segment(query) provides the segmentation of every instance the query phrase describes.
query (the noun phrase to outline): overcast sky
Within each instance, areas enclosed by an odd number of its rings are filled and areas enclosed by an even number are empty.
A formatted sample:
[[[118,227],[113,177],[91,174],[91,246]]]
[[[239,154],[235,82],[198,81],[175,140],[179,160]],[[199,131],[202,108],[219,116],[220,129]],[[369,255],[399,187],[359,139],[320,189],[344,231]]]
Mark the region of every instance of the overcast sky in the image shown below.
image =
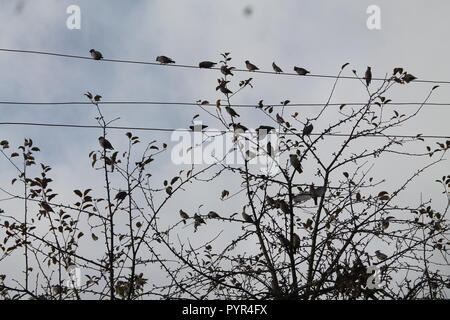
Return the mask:
[[[218,61],[220,52],[231,52],[232,65],[242,69],[247,58],[263,70],[270,70],[273,60],[286,71],[291,71],[295,64],[319,74],[336,74],[343,63],[350,62],[346,76],[354,69],[362,76],[367,66],[371,66],[375,77],[383,77],[395,67],[403,67],[420,79],[450,80],[449,52],[450,4],[448,0],[421,1],[417,0],[341,0],[277,0],[193,0],[185,1],[163,0],[158,1],[80,0],[0,0],[0,48],[46,51],[88,56],[91,48],[100,50],[105,58],[146,61],[153,62],[158,55],[167,55],[180,64],[196,64],[202,60]],[[0,101],[83,101],[86,90],[103,95],[104,100],[195,101],[199,99],[214,101],[218,98],[215,88],[218,71],[111,63],[14,53],[0,52]],[[88,153],[98,147],[99,130],[36,127],[0,126],[0,139],[8,139],[14,146],[30,136],[43,151],[38,160],[54,167],[53,178],[61,193],[60,201],[73,201],[73,189],[101,186],[102,181],[89,167]],[[247,90],[235,98],[235,103],[255,103],[261,99],[268,103],[278,103],[283,100],[318,103],[325,102],[334,81],[325,79],[253,74],[255,89]],[[121,105],[104,107],[105,115],[110,118],[121,117],[115,125],[143,127],[186,128],[192,118],[199,110],[182,107]],[[11,106],[0,104],[1,121],[61,123],[95,125],[95,110],[89,106],[51,106],[47,107]],[[450,115],[449,106],[429,107],[409,125],[398,129],[394,133],[411,134],[450,135],[448,121]],[[210,195],[216,197],[223,186],[200,186],[168,207],[177,213],[181,203],[193,211]],[[399,102],[423,101],[432,84],[413,83],[392,92],[392,100]],[[395,172],[399,179],[410,175],[422,162],[406,163],[392,159],[375,168],[380,175],[390,176]],[[365,91],[352,80],[338,84],[334,102],[358,102],[363,100]],[[443,174],[446,164],[420,178],[413,189],[414,196],[430,197],[440,189],[431,182]],[[377,5],[381,10],[381,30],[369,30],[366,25],[368,5]],[[77,4],[81,9],[81,30],[68,30],[66,8]],[[1,186],[7,186],[15,171],[5,159],[0,159]],[[170,133],[133,132],[147,141],[156,139],[170,143]],[[430,102],[450,102],[449,85],[444,84],[435,93]],[[161,176],[172,175],[180,169],[166,161],[155,168]],[[110,133],[109,138],[117,148],[125,147],[124,131]],[[318,112],[316,108],[302,108],[299,112],[313,116]],[[258,125],[255,119],[249,120],[249,112],[241,111],[249,125]],[[328,126],[328,122],[316,124],[317,129]],[[242,73],[235,77],[241,80],[250,75]],[[245,14],[245,8],[251,8],[251,14]]]

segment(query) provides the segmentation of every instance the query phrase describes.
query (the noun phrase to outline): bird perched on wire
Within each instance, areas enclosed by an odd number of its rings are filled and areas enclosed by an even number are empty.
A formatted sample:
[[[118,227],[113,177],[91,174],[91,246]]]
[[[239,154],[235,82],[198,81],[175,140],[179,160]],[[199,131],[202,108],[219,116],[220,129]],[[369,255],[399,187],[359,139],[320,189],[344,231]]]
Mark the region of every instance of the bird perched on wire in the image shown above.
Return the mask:
[[[314,185],[311,185],[310,188],[310,194],[314,201],[315,205],[318,205],[318,198],[324,197],[326,189],[324,186],[323,186],[316,188],[315,189]]]
[[[203,61],[199,63],[199,68],[210,68],[214,67],[217,63],[209,61]]]
[[[366,71],[365,73],[365,77],[367,88],[370,84],[372,79],[372,75],[371,68],[372,67],[368,66]]]
[[[376,250],[375,253],[376,257],[380,260],[382,261],[387,259],[387,255],[383,253],[378,250]]]
[[[208,213],[208,217],[210,218],[214,218],[212,219],[216,218],[220,218],[219,214],[215,213],[217,212],[211,211]]]
[[[224,65],[222,65],[220,70],[222,74],[226,75],[225,76],[229,75],[233,76],[234,75],[231,71],[236,68],[232,67],[228,67]]]
[[[114,150],[113,146],[111,144],[108,140],[103,137],[100,137],[98,138],[100,146],[104,149],[106,150],[110,149],[108,150]]]
[[[283,72],[281,68],[274,63],[276,62],[273,62],[272,65],[273,70],[277,73],[281,73]]]
[[[245,222],[249,223],[253,223],[254,222],[252,217],[244,212],[242,212],[242,216]]]
[[[115,200],[119,201],[123,201],[126,198],[128,194],[126,191],[120,191],[116,194],[115,199]]]
[[[303,136],[308,136],[312,133],[313,129],[313,125],[307,123],[304,128],[302,134],[303,132]]]
[[[94,60],[99,60],[103,59],[103,56],[101,52],[94,49],[92,49],[88,52],[90,52],[91,56]]]
[[[166,56],[157,56],[156,59],[156,61],[162,63],[160,64],[164,64],[175,63],[175,61],[170,58]]]
[[[303,75],[303,76],[308,74],[311,72],[305,69],[305,68],[294,66],[294,71],[299,75]]]
[[[297,155],[298,154],[291,154],[289,155],[290,161],[290,163],[293,168],[300,174],[303,172],[302,169],[302,167],[299,159]]]
[[[251,71],[259,70],[259,68],[255,65],[249,62],[249,60],[246,60],[245,63],[248,70]]]

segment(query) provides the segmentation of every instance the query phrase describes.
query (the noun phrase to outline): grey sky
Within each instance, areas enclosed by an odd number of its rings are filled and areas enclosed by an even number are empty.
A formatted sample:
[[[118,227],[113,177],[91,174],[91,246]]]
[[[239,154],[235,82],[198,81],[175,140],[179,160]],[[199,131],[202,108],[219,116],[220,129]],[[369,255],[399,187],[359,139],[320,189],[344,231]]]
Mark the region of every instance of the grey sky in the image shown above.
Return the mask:
[[[196,64],[202,60],[219,60],[219,53],[230,51],[233,65],[242,69],[247,58],[264,70],[270,70],[273,60],[286,71],[291,71],[294,65],[303,66],[314,73],[335,75],[343,63],[350,62],[346,75],[351,75],[351,69],[356,69],[361,76],[369,64],[375,77],[383,77],[395,67],[403,67],[420,79],[450,80],[449,52],[450,2],[446,0],[421,1],[355,0],[336,1],[330,0],[289,1],[249,0],[131,1],[107,0],[36,0],[30,1],[2,0],[0,6],[0,48],[38,50],[88,56],[91,47],[100,50],[105,58],[153,61],[157,55],[168,55],[181,64]],[[195,101],[199,99],[214,101],[219,97],[215,89],[218,72],[177,68],[109,63],[13,53],[0,52],[0,101],[80,101],[87,90],[100,94],[107,100]],[[53,175],[61,194],[58,200],[73,199],[72,189],[94,185],[101,189],[102,181],[89,168],[88,153],[97,147],[98,130],[0,126],[0,139],[8,139],[14,146],[30,136],[43,151],[39,160],[54,167]],[[257,74],[253,75],[255,87],[236,97],[235,103],[255,103],[261,99],[269,104],[288,99],[295,102],[324,102],[333,84],[332,80]],[[109,106],[103,110],[108,118],[121,117],[115,125],[175,128],[187,127],[193,115],[200,111],[192,108],[156,106]],[[95,110],[89,106],[67,106],[37,107],[0,105],[1,121],[95,124]],[[428,108],[408,126],[397,129],[395,133],[448,135],[449,106]],[[184,203],[191,210],[219,194],[223,187],[219,184],[200,186],[168,206],[168,211],[178,212],[179,204]],[[421,162],[405,163],[400,159],[389,158],[374,169],[380,176],[396,174],[393,184],[410,175]],[[392,92],[393,101],[423,101],[432,84],[413,83]],[[354,80],[340,82],[333,102],[363,101],[365,92]],[[431,182],[441,174],[447,166],[442,166],[419,178],[411,191],[417,198],[421,193],[426,198],[440,190]],[[73,3],[81,7],[81,30],[67,30],[66,25],[66,8]],[[381,30],[368,30],[366,26],[366,8],[373,3],[381,8]],[[4,187],[15,172],[5,159],[0,159],[0,178]],[[450,102],[449,85],[442,85],[433,96],[430,102]],[[170,141],[170,135],[166,133],[133,132],[146,140]],[[123,131],[112,131],[109,136],[115,147],[124,147],[126,143]],[[158,165],[158,176],[172,175],[180,170],[166,162]],[[252,123],[249,111],[241,111],[249,126],[258,125],[257,118]],[[299,112],[313,116],[318,110],[314,108],[302,108]],[[242,12],[246,6],[252,6],[253,14],[247,17]],[[249,78],[249,74],[239,73],[235,79]],[[216,211],[229,209],[219,204]],[[398,107],[399,111],[407,111],[409,107]],[[317,129],[327,124],[317,124]],[[212,127],[219,125],[210,121]],[[229,177],[223,181],[234,181]]]

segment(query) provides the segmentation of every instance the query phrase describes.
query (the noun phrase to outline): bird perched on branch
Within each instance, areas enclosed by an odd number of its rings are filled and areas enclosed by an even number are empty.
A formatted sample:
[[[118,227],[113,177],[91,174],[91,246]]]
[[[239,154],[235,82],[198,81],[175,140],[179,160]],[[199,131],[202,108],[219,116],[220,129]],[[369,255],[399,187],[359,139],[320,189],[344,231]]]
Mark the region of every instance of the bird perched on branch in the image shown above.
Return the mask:
[[[259,70],[259,68],[255,65],[249,62],[249,60],[246,60],[245,63],[248,70],[251,71]]]
[[[378,250],[376,250],[375,253],[376,257],[380,260],[382,261],[387,259],[387,255],[383,253]]]
[[[202,224],[206,224],[205,220],[202,217],[195,213],[194,215],[194,219],[195,223],[194,222],[195,227],[197,227],[201,225]]]
[[[160,64],[164,64],[175,63],[175,61],[170,58],[166,56],[157,56],[156,59],[156,61],[162,63]]]
[[[220,218],[220,215],[213,211],[211,211],[208,213],[208,217],[211,218]]]
[[[185,212],[182,210],[180,210],[179,213],[181,217],[183,220],[184,224],[186,224],[186,220],[189,219],[189,215]]]
[[[302,169],[302,167],[299,159],[297,155],[295,154],[290,154],[289,156],[290,160],[290,163],[293,168],[300,174],[303,172]]]
[[[281,73],[283,72],[281,68],[276,65],[274,61],[272,64],[272,66],[273,70],[277,73]]]
[[[103,56],[101,52],[94,49],[92,49],[88,52],[90,52],[91,56],[94,60],[99,60],[103,59]]]
[[[323,186],[316,188],[315,189],[314,185],[311,185],[310,188],[310,194],[311,196],[314,200],[315,205],[318,205],[318,198],[324,197],[326,189],[324,186]]]
[[[372,76],[371,67],[368,66],[366,71],[365,73],[365,77],[367,88],[370,84],[372,79]]]
[[[294,66],[294,71],[299,75],[303,75],[303,76],[308,74],[311,72],[305,69],[305,68]]]
[[[313,129],[314,128],[312,124],[309,124],[307,123],[304,128],[302,134],[303,132],[303,136],[308,136],[312,133]]]
[[[114,150],[113,146],[111,144],[108,140],[103,137],[100,137],[98,138],[100,146],[104,149],[106,150],[111,149],[109,150]]]
[[[203,61],[199,63],[199,68],[210,68],[214,67],[217,63],[209,61]]]
[[[254,222],[252,217],[244,212],[242,212],[242,216],[245,222],[249,223],[253,223]]]
[[[284,214],[290,214],[290,211],[289,206],[283,199],[279,199],[281,200],[278,200],[278,206]]]
[[[127,197],[128,193],[125,191],[120,191],[116,194],[115,199],[115,200],[122,201]]]

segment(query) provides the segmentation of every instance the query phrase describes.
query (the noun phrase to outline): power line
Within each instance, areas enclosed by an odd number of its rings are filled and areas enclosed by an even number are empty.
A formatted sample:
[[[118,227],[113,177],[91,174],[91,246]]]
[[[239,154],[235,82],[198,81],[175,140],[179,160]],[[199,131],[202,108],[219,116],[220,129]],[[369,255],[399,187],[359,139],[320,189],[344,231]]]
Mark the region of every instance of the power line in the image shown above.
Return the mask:
[[[93,60],[91,57],[75,55],[64,54],[51,52],[28,50],[9,49],[5,48],[0,48],[0,51],[7,52],[21,53],[30,54],[45,55],[69,58],[76,59]],[[199,67],[194,65],[172,64],[161,64],[157,62],[137,61],[133,60],[113,59],[103,59],[100,61],[119,63],[133,64],[162,66],[169,67],[190,68],[195,69],[199,69]],[[310,74],[303,76],[290,72],[277,73],[273,71],[263,71],[261,70],[251,71],[244,69],[233,69],[233,72],[244,72],[264,74],[268,74],[284,76],[298,76],[312,78],[328,78],[335,79],[339,77],[335,75],[315,74]],[[425,80],[417,79],[412,82],[421,83],[444,84],[450,84],[450,81],[432,80]],[[361,78],[354,76],[339,76],[340,79],[361,80]],[[381,78],[372,78],[372,81],[384,81],[387,79]],[[220,70],[220,68],[214,67],[206,70]]]
[[[209,103],[203,103],[205,104],[190,102],[177,102],[155,101],[103,101],[97,103],[100,105],[149,105],[189,106],[215,107],[217,104]],[[80,101],[63,101],[57,102],[15,101],[0,101],[0,105],[19,105],[42,106],[74,105],[92,105],[92,102]],[[434,103],[412,102],[390,102],[387,106],[413,106],[417,105],[432,106],[450,106],[450,103]],[[265,104],[264,107],[269,107],[267,106],[276,107],[321,107],[325,106],[325,103],[289,103],[288,105],[278,104]],[[366,102],[354,102],[350,103],[329,103],[328,106],[363,106],[367,104]],[[256,108],[258,104],[231,104],[232,107],[241,108]]]
[[[86,129],[101,129],[102,127],[98,125],[88,125],[70,124],[48,123],[24,122],[0,122],[0,126],[7,125],[28,126],[51,127],[75,128]],[[189,129],[160,128],[146,127],[116,126],[108,126],[108,129],[119,130],[153,131],[166,132],[193,132]],[[396,135],[374,134],[364,134],[365,137],[384,138],[412,138],[435,139],[450,139],[450,136],[436,135]],[[345,137],[349,137],[349,134],[331,133],[327,133],[323,134],[319,133],[312,133],[311,136],[319,136],[321,135],[326,136]],[[206,133],[222,133],[231,132],[233,131],[213,130],[203,131]],[[295,134],[287,132],[289,133],[278,133],[284,135],[293,135]]]

